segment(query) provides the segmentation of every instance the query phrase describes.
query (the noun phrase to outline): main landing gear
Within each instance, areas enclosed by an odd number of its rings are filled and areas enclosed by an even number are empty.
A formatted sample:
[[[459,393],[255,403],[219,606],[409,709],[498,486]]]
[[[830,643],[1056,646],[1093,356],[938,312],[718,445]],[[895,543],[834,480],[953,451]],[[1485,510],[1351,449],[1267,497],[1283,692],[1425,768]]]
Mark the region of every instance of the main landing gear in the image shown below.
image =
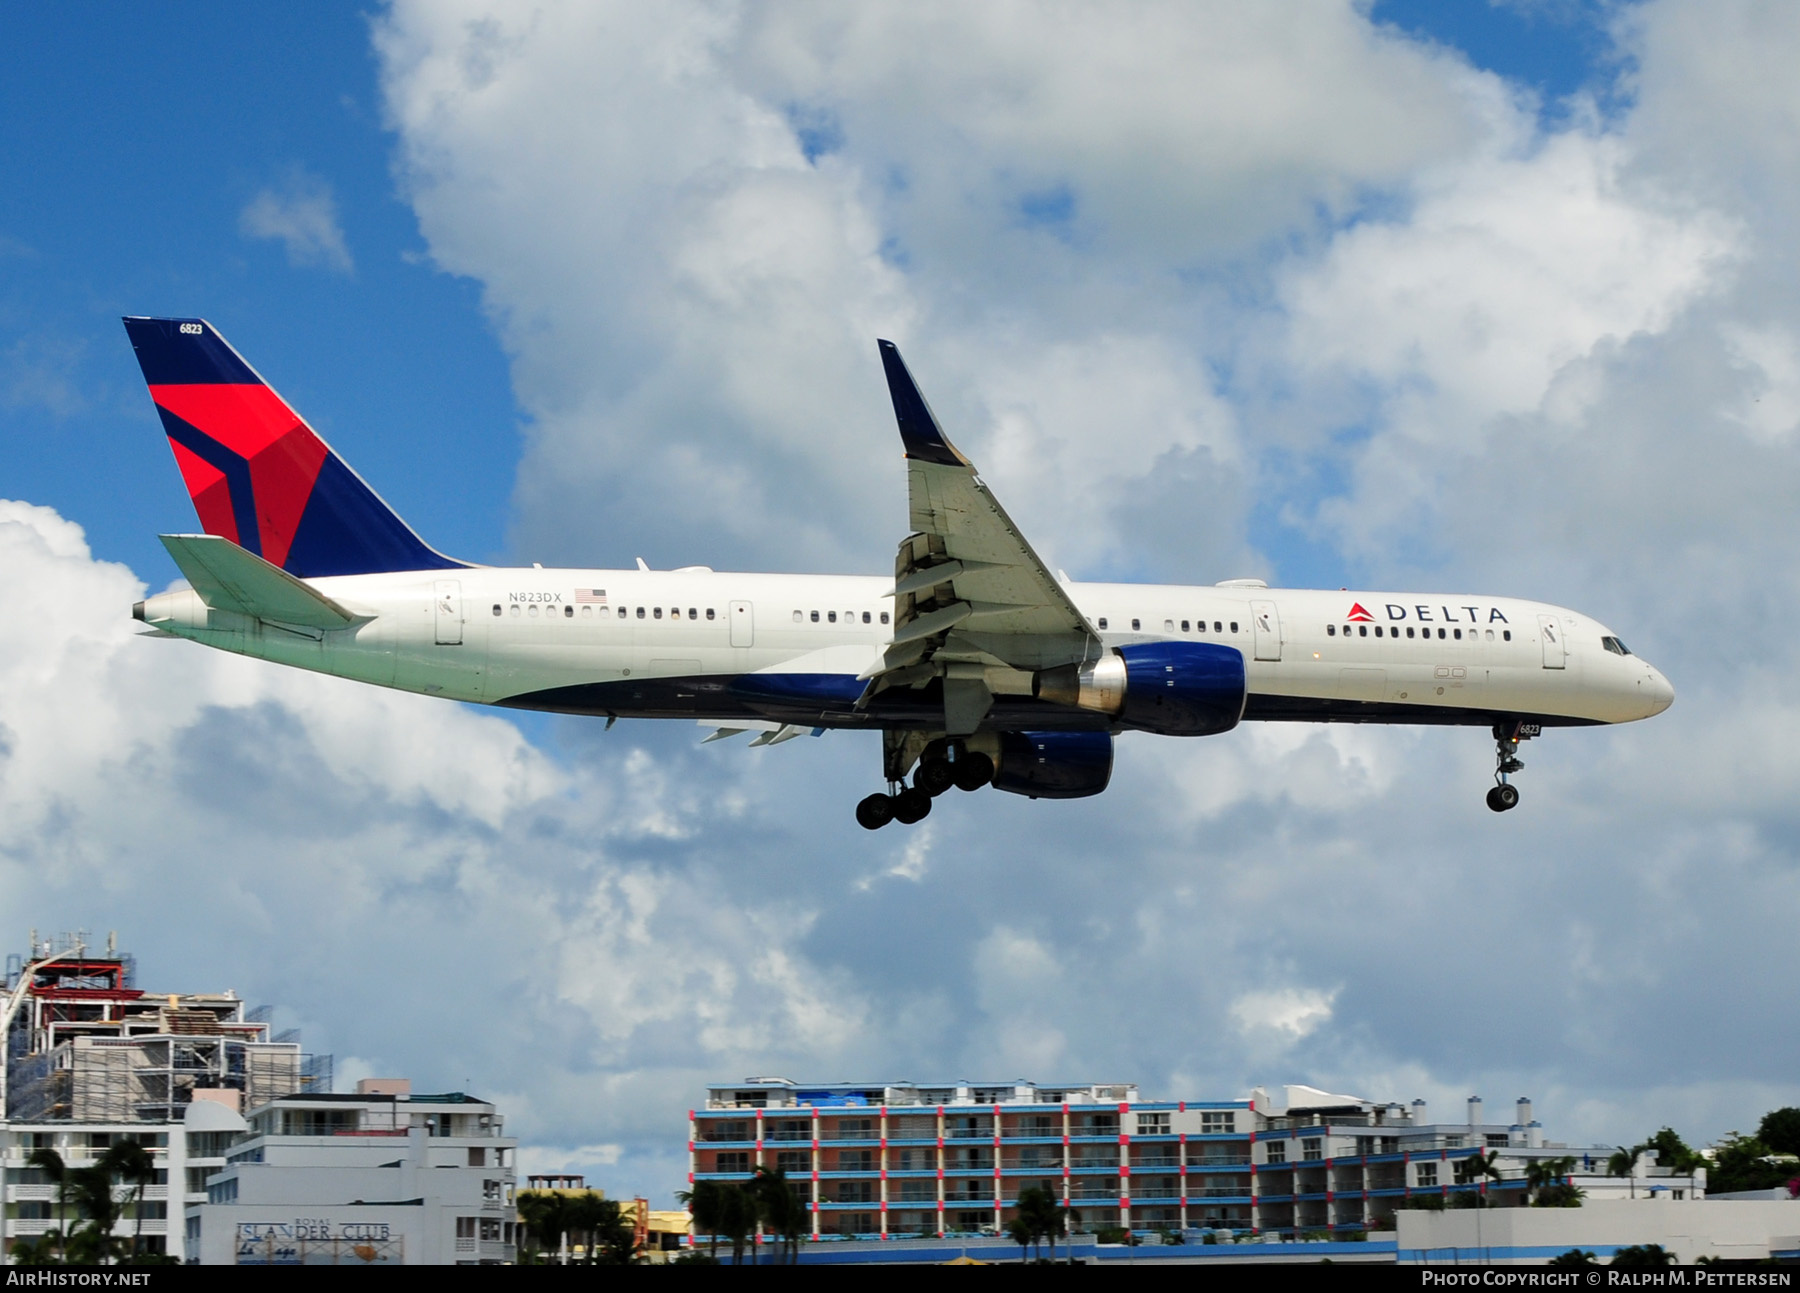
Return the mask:
[[[1495,812],[1506,812],[1517,806],[1520,797],[1518,789],[1507,778],[1522,770],[1525,765],[1517,756],[1519,742],[1538,734],[1538,725],[1519,722],[1507,722],[1494,725],[1492,730],[1496,745],[1496,757],[1495,786],[1487,792],[1486,800],[1488,807]]]
[[[995,770],[993,761],[987,754],[968,750],[959,742],[932,742],[921,757],[910,788],[899,781],[890,781],[890,793],[869,795],[858,803],[855,812],[857,822],[867,830],[877,830],[892,820],[910,825],[922,820],[930,813],[933,799],[954,787],[966,791],[978,790],[992,781]]]

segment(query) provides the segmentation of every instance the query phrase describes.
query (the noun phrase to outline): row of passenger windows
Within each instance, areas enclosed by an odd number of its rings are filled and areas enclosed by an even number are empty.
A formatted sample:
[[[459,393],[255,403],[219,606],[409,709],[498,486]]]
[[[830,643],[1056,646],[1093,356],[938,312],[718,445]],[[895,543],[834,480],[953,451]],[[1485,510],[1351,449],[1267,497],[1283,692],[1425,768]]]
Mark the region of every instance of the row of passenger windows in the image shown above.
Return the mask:
[[[1194,621],[1190,630],[1190,621],[1184,619],[1179,622],[1181,632],[1207,633],[1207,621],[1203,620]],[[1212,632],[1223,633],[1227,631],[1223,622],[1214,620],[1212,624]],[[1101,630],[1107,630],[1109,626],[1109,619],[1105,616],[1097,618],[1096,625]],[[1135,617],[1130,620],[1131,631],[1141,631],[1141,619]],[[1170,619],[1164,621],[1163,628],[1165,632],[1174,632],[1176,622]],[[1239,623],[1232,620],[1229,624],[1229,632],[1235,634],[1239,632]]]
[[[1342,636],[1351,637],[1353,626],[1360,637],[1370,636],[1370,626],[1366,624],[1352,625],[1343,625]],[[1448,631],[1455,640],[1464,640],[1464,629],[1456,628]],[[1401,631],[1399,626],[1391,626],[1385,635],[1399,639]],[[1432,638],[1432,631],[1429,626],[1416,630],[1425,639]],[[1481,630],[1469,629],[1468,640],[1480,640]],[[1339,627],[1328,623],[1326,630],[1328,636],[1337,636]],[[1446,640],[1446,628],[1437,627],[1436,635],[1437,640]],[[1380,638],[1384,636],[1384,626],[1376,625],[1373,629],[1374,636]],[[1405,630],[1405,637],[1411,639],[1415,637],[1415,628],[1409,625]],[[1502,630],[1501,635],[1503,640],[1510,642],[1512,638],[1511,630]],[[1485,631],[1486,640],[1495,641],[1495,631],[1490,628]]]
[[[792,612],[792,619],[795,624],[809,621],[816,624],[821,622],[821,612],[817,610],[806,612],[797,609]],[[843,611],[842,616],[843,623],[850,624],[857,622],[858,612],[852,611]],[[823,613],[825,622],[834,624],[839,622],[839,611],[827,611]],[[875,622],[870,611],[861,611],[860,622],[866,625]],[[882,610],[879,614],[879,623],[885,625],[890,622],[890,613]]]
[[[710,607],[703,612],[690,606],[685,615],[690,621],[716,620],[716,610]],[[647,608],[640,606],[635,609],[635,618],[642,620],[647,617],[658,620],[664,619],[664,607]],[[526,617],[537,618],[540,614],[539,604],[533,603],[525,606],[523,613]],[[592,604],[584,604],[578,608],[581,618],[592,618],[596,609]],[[565,604],[560,610],[565,619],[574,619],[577,614],[577,607]],[[547,619],[557,618],[558,609],[554,604],[543,607],[542,616]],[[667,609],[669,619],[679,621],[684,617],[680,607],[672,607]],[[632,614],[629,608],[621,606],[615,609],[617,618],[626,619]],[[521,604],[514,603],[508,608],[512,617],[521,617]],[[492,605],[492,615],[499,618],[503,613],[502,603]],[[607,608],[601,605],[598,616],[605,619]]]

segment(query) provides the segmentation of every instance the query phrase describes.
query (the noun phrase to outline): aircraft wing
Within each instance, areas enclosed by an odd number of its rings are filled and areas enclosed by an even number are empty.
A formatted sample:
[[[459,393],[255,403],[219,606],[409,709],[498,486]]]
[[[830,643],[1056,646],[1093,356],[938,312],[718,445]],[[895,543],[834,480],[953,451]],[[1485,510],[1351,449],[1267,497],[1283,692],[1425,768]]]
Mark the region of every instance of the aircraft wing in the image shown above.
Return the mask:
[[[1034,671],[1096,658],[1102,649],[1097,633],[976,473],[974,466],[948,440],[893,343],[878,342],[907,460],[911,534],[900,546],[896,562],[895,635],[881,662],[870,670],[863,704],[886,687],[944,681],[947,729],[952,736],[973,732],[997,693],[1030,693]]]

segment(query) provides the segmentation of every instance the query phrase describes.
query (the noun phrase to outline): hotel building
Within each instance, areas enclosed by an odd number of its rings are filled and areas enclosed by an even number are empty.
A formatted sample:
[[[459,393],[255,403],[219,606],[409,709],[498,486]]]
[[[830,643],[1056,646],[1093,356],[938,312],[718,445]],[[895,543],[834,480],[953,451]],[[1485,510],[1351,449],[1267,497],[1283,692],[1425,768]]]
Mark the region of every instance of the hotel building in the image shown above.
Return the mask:
[[[806,1084],[775,1077],[709,1086],[704,1107],[690,1111],[690,1181],[748,1181],[758,1167],[782,1170],[808,1203],[812,1236],[875,1238],[1002,1232],[1026,1187],[1048,1187],[1071,1210],[1074,1229],[1091,1232],[1117,1226],[1137,1231],[1218,1230],[1270,1236],[1355,1233],[1392,1228],[1395,1207],[1423,1193],[1453,1204],[1458,1193],[1482,1192],[1490,1207],[1523,1203],[1528,1162],[1581,1152],[1545,1142],[1527,1100],[1518,1101],[1508,1122],[1488,1122],[1479,1098],[1470,1098],[1463,1122],[1432,1123],[1425,1102],[1382,1104],[1294,1085],[1233,1100],[1145,1101],[1134,1084],[1043,1086],[1032,1083]],[[1665,1181],[1674,1198],[1703,1194],[1702,1178]],[[1496,1155],[1499,1178],[1481,1169],[1488,1154]]]

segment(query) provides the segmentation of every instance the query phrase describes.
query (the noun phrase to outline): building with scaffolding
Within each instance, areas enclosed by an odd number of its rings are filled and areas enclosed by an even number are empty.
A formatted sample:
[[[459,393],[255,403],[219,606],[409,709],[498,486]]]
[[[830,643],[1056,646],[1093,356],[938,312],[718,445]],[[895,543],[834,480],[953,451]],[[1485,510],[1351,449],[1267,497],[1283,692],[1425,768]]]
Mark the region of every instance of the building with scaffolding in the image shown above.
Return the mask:
[[[267,1009],[250,1009],[233,993],[154,993],[137,986],[135,959],[119,952],[111,934],[103,952],[90,947],[84,932],[41,941],[33,930],[28,951],[8,958],[0,1015],[5,1061],[0,1067],[0,1158],[5,1168],[0,1193],[0,1250],[9,1250],[15,1239],[34,1238],[57,1225],[56,1187],[27,1161],[33,1150],[53,1149],[69,1169],[90,1165],[119,1140],[137,1140],[157,1164],[155,1178],[143,1191],[142,1242],[149,1250],[183,1256],[181,1216],[186,1203],[205,1199],[205,1178],[224,1167],[224,1146],[244,1127],[242,1112],[291,1094],[330,1091],[331,1057],[305,1054],[295,1032],[274,1034]],[[127,1236],[140,1226],[135,1207],[117,1232]]]

